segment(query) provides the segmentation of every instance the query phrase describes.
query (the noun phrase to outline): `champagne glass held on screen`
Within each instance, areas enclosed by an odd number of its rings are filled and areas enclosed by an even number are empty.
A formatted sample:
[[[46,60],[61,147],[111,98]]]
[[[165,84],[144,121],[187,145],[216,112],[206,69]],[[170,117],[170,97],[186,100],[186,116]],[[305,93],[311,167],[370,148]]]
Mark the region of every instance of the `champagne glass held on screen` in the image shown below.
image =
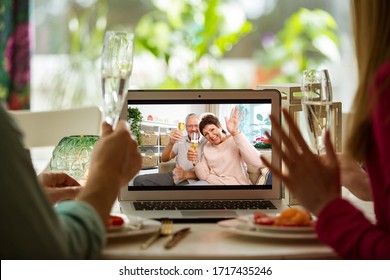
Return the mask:
[[[307,126],[307,130],[313,150],[318,154],[325,154],[324,136],[326,131],[330,128],[331,122],[332,96],[332,89],[330,80],[328,70],[325,69],[321,70],[304,70],[302,77],[302,106]]]
[[[192,148],[195,152],[196,151],[198,150],[199,138],[198,133],[194,132],[190,134],[191,142],[191,150]]]
[[[190,135],[190,141],[191,139],[190,145],[190,149],[197,152],[198,150],[199,141],[199,137],[198,133],[194,132],[193,131]]]
[[[101,64],[102,87],[103,93],[103,103],[104,117],[106,122],[114,126],[116,125],[126,98],[128,87],[128,81],[132,72],[134,43],[134,34],[130,32],[114,31],[107,31],[104,38],[103,53],[102,51]]]
[[[178,130],[183,131],[184,131],[185,127],[185,125],[184,121],[179,121],[178,124]]]

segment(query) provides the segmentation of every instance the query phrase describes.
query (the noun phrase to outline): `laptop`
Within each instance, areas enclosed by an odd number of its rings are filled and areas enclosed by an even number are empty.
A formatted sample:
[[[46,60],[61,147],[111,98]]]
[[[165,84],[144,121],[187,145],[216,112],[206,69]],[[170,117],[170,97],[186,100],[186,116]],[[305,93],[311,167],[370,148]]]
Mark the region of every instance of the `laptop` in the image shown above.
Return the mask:
[[[118,199],[122,213],[129,215],[134,215],[152,219],[180,219],[190,221],[219,220],[233,218],[239,216],[252,214],[256,210],[271,214],[275,214],[289,207],[282,200],[281,180],[268,174],[270,180],[263,180],[262,184],[234,185],[203,185],[133,186],[131,180],[127,187],[121,189]],[[225,126],[224,116],[229,116],[232,107],[236,105],[243,114],[240,126],[241,133],[252,143],[268,129],[272,135],[272,126],[269,120],[270,113],[280,120],[281,110],[281,98],[279,90],[270,89],[262,90],[240,89],[235,90],[231,89],[223,90],[129,90],[126,103],[121,114],[121,119],[127,120],[128,107],[137,108],[142,112],[144,121],[141,129],[146,129],[148,125],[154,128],[153,134],[164,132],[168,132],[177,128],[177,123],[190,113],[194,113],[201,116],[208,112],[218,116],[223,127]],[[164,147],[152,142],[149,146],[139,145],[142,155],[149,153],[156,155],[158,161]],[[150,166],[142,168],[139,174],[152,173],[158,172],[158,162],[155,166]],[[281,161],[278,155],[269,151],[274,166],[281,166]]]

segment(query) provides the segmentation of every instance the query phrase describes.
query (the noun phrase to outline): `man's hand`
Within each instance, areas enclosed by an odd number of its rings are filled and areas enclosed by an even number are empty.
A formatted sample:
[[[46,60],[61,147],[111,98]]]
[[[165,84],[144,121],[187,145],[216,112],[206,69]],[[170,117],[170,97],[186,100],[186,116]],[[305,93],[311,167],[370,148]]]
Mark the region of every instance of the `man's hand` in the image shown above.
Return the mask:
[[[180,165],[176,164],[176,166],[174,170],[173,171],[173,179],[177,179],[181,180],[182,179],[187,179],[185,178],[184,178],[185,172],[184,170]]]
[[[172,144],[174,144],[179,141],[182,137],[183,136],[181,131],[180,130],[176,130],[172,132],[171,133],[169,136],[171,145]]]
[[[88,178],[85,186],[77,197],[78,200],[88,203],[96,210],[104,224],[108,225],[110,211],[115,200],[116,200],[121,187],[127,186],[129,181],[138,173],[142,165],[142,158],[138,148],[138,144],[132,137],[129,130],[128,123],[123,120],[119,120],[114,130],[107,122],[103,122],[102,127],[102,134],[94,148],[91,157],[91,164],[89,169]]]
[[[38,177],[51,203],[54,204],[63,200],[73,200],[79,193],[82,188],[79,183],[79,182],[65,173],[59,173],[43,172]]]

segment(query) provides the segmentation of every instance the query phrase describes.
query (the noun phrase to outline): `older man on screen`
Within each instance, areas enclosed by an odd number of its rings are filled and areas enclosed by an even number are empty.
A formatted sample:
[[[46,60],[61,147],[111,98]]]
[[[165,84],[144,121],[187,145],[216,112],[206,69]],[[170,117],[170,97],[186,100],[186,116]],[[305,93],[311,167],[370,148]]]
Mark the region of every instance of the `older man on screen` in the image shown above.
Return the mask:
[[[193,163],[187,159],[187,152],[191,146],[191,135],[195,133],[200,137],[199,128],[199,118],[196,114],[192,113],[187,115],[185,121],[185,128],[187,133],[184,137],[180,130],[176,130],[171,133],[169,142],[163,151],[161,158],[162,163],[170,161],[174,158],[176,158],[176,166],[173,172],[148,174],[140,175],[134,178],[133,185],[136,186],[170,186],[177,185],[198,184],[200,183],[194,171]],[[198,151],[200,156],[204,145],[206,141],[204,138],[200,138]]]

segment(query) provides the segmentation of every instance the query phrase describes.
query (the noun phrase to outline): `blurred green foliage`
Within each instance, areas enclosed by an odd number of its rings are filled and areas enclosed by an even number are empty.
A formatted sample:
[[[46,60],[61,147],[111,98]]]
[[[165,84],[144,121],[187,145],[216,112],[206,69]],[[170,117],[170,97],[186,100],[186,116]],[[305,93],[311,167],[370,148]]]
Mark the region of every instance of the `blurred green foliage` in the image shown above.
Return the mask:
[[[278,83],[295,82],[299,81],[302,71],[306,69],[318,68],[324,61],[335,61],[340,58],[339,47],[339,42],[337,33],[338,27],[336,22],[332,15],[325,11],[320,9],[309,10],[304,8],[300,8],[285,21],[283,29],[276,34],[267,34],[263,37],[262,42],[263,48],[255,53],[255,59],[260,68],[269,69],[279,69],[279,74],[269,83]]]
[[[252,31],[252,24],[246,19],[241,23],[237,20],[239,25],[234,31],[227,28],[229,20],[221,8],[229,1],[221,0],[195,1],[191,0],[176,0],[164,1],[168,6],[161,5],[161,1],[153,0],[154,9],[142,17],[136,28],[136,52],[148,52],[164,63],[166,78],[156,87],[163,88],[222,88],[228,86],[221,72],[219,61],[242,37]]]
[[[69,54],[74,55],[80,54],[87,59],[95,60],[100,58],[104,36],[106,30],[107,20],[106,16],[108,11],[107,0],[101,0],[97,1],[89,7],[82,7],[75,2],[70,2],[70,8],[67,14],[69,45]]]
[[[46,81],[42,81],[41,87],[50,95],[48,97],[53,109],[71,107],[77,105],[90,104],[101,105],[100,73],[100,68],[97,63],[101,55],[103,41],[106,28],[107,0],[101,0],[92,3],[88,7],[82,6],[76,1],[70,1],[66,17],[67,27],[67,33],[69,42],[67,55],[59,56],[60,63],[60,67],[56,68],[55,73],[50,73],[55,78]]]

